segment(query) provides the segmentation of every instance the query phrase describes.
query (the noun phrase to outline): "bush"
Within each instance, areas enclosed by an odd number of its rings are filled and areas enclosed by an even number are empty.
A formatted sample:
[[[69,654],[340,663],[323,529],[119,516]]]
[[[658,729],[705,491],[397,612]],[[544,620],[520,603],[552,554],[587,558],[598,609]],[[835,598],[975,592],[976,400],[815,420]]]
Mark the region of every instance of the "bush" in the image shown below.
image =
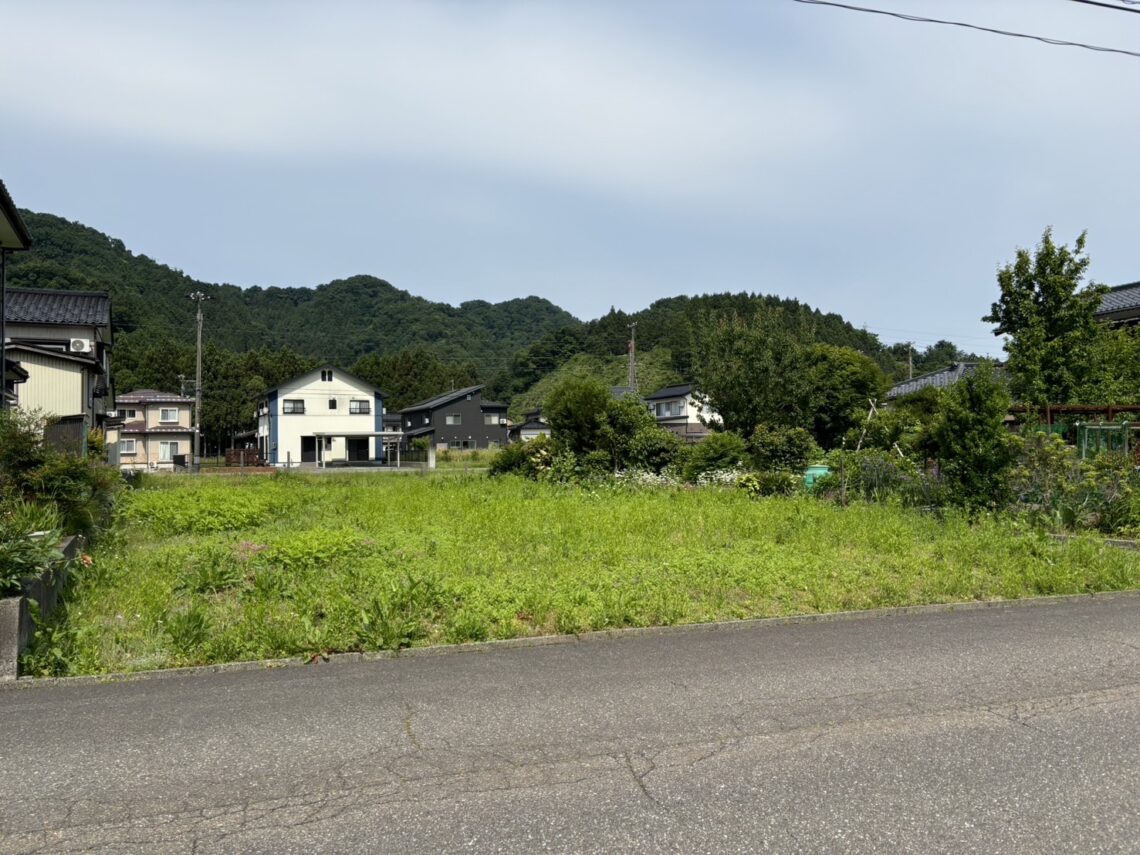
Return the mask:
[[[1008,472],[1013,461],[1016,442],[1006,429],[1004,422],[1009,406],[1009,395],[988,363],[980,363],[974,373],[963,377],[945,393],[933,434],[937,445],[941,471],[948,498],[952,503],[969,508],[1000,508],[1007,504],[1009,497]]]
[[[750,439],[749,444],[753,464],[757,470],[764,472],[781,471],[800,472],[814,459],[823,454],[821,450],[810,433],[804,428],[771,426],[761,424],[757,426]]]
[[[801,477],[789,471],[767,471],[756,473],[749,473],[739,478],[736,485],[745,491],[750,497],[755,498],[774,496],[791,496],[802,488],[803,482]]]
[[[36,575],[59,564],[64,559],[58,548],[61,533],[59,528],[58,515],[53,509],[19,501],[12,501],[0,506],[0,596],[18,593],[22,580]]]
[[[918,506],[937,505],[941,503],[941,492],[937,481],[917,468],[913,461],[894,452],[886,452],[879,449],[862,449],[858,451],[835,450],[828,454],[827,461],[831,471],[816,482],[815,490],[817,494],[845,503],[852,498],[875,502],[898,501],[905,505]]]
[[[535,480],[543,473],[550,469],[553,457],[552,443],[547,436],[541,435],[529,441],[514,443],[503,447],[491,458],[489,469],[489,475],[494,476],[516,474]]]
[[[78,533],[91,537],[102,527],[108,524],[114,500],[124,481],[119,471],[91,458],[78,457],[54,450],[42,442],[42,422],[35,416],[17,411],[0,411],[0,503],[21,500],[50,507],[59,513],[59,525],[65,533]]]
[[[715,432],[710,434],[703,440],[687,449],[682,462],[682,477],[686,482],[695,483],[706,473],[722,470],[736,469],[744,466],[748,460],[748,449],[743,439],[737,434],[730,432]]]

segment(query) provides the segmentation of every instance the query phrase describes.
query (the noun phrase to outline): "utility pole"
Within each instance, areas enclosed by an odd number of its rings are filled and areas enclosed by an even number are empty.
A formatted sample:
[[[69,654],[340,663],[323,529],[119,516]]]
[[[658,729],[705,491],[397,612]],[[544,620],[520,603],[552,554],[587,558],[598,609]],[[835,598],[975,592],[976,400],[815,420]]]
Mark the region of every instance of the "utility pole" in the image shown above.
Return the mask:
[[[908,342],[908,379],[913,379],[913,343]]]
[[[207,295],[200,291],[196,291],[188,296],[197,304],[197,340],[196,363],[195,398],[195,412],[193,441],[193,464],[195,473],[200,471],[201,414],[202,400],[202,332],[203,322],[202,303],[207,299]]]
[[[637,321],[628,324],[631,334],[629,345],[628,388],[637,391],[636,357],[636,331]]]

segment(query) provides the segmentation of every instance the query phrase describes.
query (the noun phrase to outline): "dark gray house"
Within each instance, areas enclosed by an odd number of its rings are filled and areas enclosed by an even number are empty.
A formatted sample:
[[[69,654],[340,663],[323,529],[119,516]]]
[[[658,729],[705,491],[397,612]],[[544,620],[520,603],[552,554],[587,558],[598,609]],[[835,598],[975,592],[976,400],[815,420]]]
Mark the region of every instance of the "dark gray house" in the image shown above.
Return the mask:
[[[500,446],[507,443],[507,408],[505,404],[482,400],[483,384],[445,393],[400,410],[405,445],[419,438],[427,438],[437,449],[485,449],[493,445]]]

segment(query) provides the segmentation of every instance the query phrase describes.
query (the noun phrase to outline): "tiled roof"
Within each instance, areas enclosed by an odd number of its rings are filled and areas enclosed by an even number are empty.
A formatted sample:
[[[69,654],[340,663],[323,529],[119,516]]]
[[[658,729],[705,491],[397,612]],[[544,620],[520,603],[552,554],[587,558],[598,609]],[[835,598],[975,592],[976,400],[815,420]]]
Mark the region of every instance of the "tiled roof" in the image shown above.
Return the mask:
[[[404,408],[400,412],[408,412],[427,409],[433,409],[465,396],[479,391],[483,389],[484,385],[477,385],[449,392],[417,403]]]
[[[947,368],[925,374],[915,378],[900,382],[891,387],[887,394],[888,399],[904,396],[928,387],[944,388],[954,384],[963,377],[974,373],[977,368],[978,362],[963,362],[951,364]]]
[[[691,393],[693,388],[691,384],[683,384],[663,388],[653,394],[646,397],[645,400],[649,401],[670,398],[682,397]]]
[[[5,314],[7,323],[56,324],[86,326],[109,326],[111,303],[109,295],[104,292],[86,292],[13,288],[8,290]]]
[[[194,398],[151,389],[133,390],[128,393],[116,395],[116,402],[121,403],[194,403]]]
[[[1095,314],[1100,315],[1131,310],[1140,309],[1140,281],[1114,287],[1104,294],[1100,305]]]
[[[2,180],[0,180],[0,227],[0,248],[11,250],[27,250],[31,244],[31,238],[9,193]]]

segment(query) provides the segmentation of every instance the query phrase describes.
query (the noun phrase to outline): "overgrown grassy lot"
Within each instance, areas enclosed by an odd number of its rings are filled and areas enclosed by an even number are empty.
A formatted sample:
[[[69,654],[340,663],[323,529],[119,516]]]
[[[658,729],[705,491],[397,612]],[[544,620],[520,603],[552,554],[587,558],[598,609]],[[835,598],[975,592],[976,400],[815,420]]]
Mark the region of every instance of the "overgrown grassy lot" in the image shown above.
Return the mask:
[[[369,475],[160,479],[122,499],[118,531],[99,548],[92,566],[81,571],[63,620],[40,629],[40,639],[25,663],[30,672],[79,674],[579,631],[916,604],[1128,589],[1140,584],[1140,557],[1089,538],[1062,545],[1007,521],[947,519],[870,504],[841,508],[811,498],[751,500],[738,489],[587,489],[481,476],[393,476]]]

